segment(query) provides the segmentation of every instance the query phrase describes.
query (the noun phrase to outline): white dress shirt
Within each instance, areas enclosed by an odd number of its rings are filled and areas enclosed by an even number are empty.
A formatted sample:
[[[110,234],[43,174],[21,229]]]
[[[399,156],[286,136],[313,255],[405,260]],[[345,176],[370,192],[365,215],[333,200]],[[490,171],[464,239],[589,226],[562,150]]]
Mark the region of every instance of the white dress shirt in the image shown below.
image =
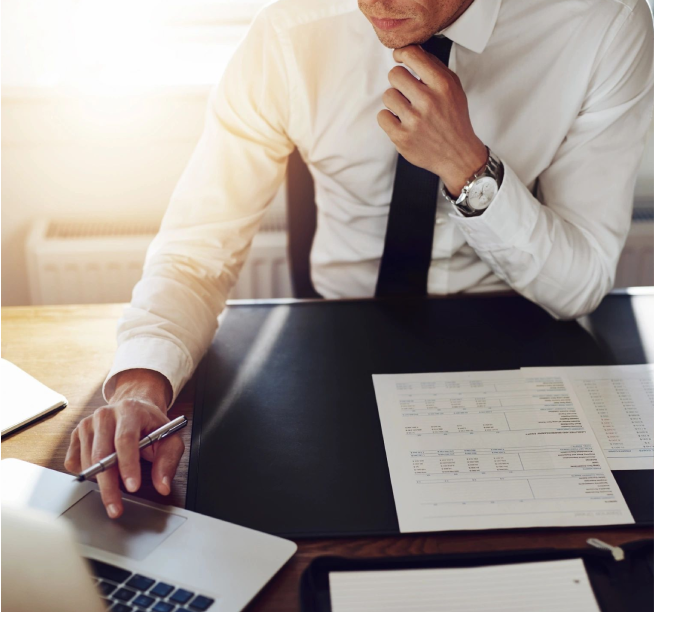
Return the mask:
[[[391,51],[382,45],[354,0],[281,0],[261,10],[227,67],[209,102],[205,130],[171,200],[160,231],[148,252],[144,273],[118,326],[119,349],[104,388],[106,399],[114,391],[114,375],[129,368],[153,368],[169,378],[175,398],[210,344],[229,291],[233,287],[266,207],[284,179],[288,155],[296,145],[315,178],[318,225],[311,255],[312,278],[317,291],[326,298],[373,296],[382,252],[398,151],[376,121],[394,62]],[[467,94],[474,132],[504,161],[505,176],[497,196],[482,217],[466,218],[455,213],[439,192],[428,288],[430,295],[512,288],[559,318],[573,318],[592,311],[613,285],[616,265],[630,225],[635,180],[653,108],[653,30],[651,14],[645,0],[477,0],[443,33],[454,42],[448,66],[457,73]]]

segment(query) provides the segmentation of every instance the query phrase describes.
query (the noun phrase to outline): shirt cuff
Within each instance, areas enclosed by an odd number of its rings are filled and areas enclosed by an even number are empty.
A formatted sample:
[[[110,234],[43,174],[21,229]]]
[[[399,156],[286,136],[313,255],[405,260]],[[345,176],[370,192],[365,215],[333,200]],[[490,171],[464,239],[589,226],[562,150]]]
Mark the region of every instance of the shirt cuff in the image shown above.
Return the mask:
[[[541,205],[507,164],[504,163],[504,178],[497,194],[491,204],[483,214],[475,217],[466,217],[453,207],[449,214],[452,221],[457,224],[471,247],[478,251],[488,251],[499,248],[506,248],[515,246],[532,232]]]
[[[145,336],[139,336],[126,341],[119,345],[110,371],[103,384],[102,391],[104,398],[108,403],[114,392],[116,384],[116,376],[121,372],[132,369],[147,369],[156,371],[165,377],[169,382],[172,390],[171,401],[168,408],[172,406],[178,394],[192,373],[192,360],[181,348],[171,341],[162,338]]]

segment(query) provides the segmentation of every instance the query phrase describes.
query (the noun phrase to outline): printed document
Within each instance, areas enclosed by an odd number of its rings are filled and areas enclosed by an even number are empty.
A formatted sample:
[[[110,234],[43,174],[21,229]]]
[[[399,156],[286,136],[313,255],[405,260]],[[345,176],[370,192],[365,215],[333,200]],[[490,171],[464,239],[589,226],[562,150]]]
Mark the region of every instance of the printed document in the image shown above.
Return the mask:
[[[400,530],[404,532],[554,526],[559,527],[635,523],[588,421],[566,375],[551,373],[549,369],[528,369],[527,373],[519,371],[378,375],[373,378]]]
[[[353,612],[375,611],[470,612],[589,612],[600,611],[581,558],[553,561],[461,568],[412,569],[379,571],[343,571],[328,573],[332,611]]]
[[[654,469],[654,365],[623,365],[619,366],[564,367],[546,370],[549,375],[566,375],[579,400],[612,470]],[[532,369],[523,368],[525,374]]]

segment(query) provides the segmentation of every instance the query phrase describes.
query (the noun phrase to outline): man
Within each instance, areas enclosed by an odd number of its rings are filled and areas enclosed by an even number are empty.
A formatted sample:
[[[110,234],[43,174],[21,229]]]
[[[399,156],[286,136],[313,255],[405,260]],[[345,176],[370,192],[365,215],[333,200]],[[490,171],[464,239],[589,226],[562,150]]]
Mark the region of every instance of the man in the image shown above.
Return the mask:
[[[319,218],[312,254],[312,278],[317,291],[325,297],[450,293],[512,288],[560,318],[574,318],[593,310],[612,286],[616,264],[630,224],[633,189],[653,106],[653,32],[646,0],[364,0],[304,0],[282,0],[263,9],[230,62],[210,102],[204,133],[171,201],[160,232],[149,251],[144,274],[119,325],[119,350],[103,391],[109,404],[82,421],[73,432],[65,466],[74,473],[117,449],[123,486],[132,493],[141,485],[138,438],[167,421],[166,412],[207,348],[266,206],[283,180],[288,156],[297,145],[315,179]],[[168,494],[184,445],[175,435],[142,456],[153,460],[152,481],[159,493]],[[122,514],[117,468],[98,476],[103,501],[112,519]]]

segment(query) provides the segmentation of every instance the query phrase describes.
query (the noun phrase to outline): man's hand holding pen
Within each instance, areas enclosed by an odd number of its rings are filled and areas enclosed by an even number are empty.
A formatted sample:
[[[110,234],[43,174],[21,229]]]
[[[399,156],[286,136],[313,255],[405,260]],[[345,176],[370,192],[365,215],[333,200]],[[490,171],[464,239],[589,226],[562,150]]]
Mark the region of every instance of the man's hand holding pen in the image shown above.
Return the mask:
[[[174,434],[143,449],[139,450],[139,443],[142,438],[170,421],[166,414],[171,395],[171,389],[166,379],[157,372],[139,369],[126,371],[118,375],[115,391],[108,406],[103,406],[81,421],[73,431],[65,461],[66,470],[77,474],[116,452],[118,463],[96,476],[102,499],[109,517],[116,518],[122,514],[123,508],[119,479],[122,479],[126,491],[133,493],[139,489],[141,482],[140,456],[153,463],[152,478],[155,489],[162,495],[168,495],[181,457],[184,451],[184,444],[179,434]]]

